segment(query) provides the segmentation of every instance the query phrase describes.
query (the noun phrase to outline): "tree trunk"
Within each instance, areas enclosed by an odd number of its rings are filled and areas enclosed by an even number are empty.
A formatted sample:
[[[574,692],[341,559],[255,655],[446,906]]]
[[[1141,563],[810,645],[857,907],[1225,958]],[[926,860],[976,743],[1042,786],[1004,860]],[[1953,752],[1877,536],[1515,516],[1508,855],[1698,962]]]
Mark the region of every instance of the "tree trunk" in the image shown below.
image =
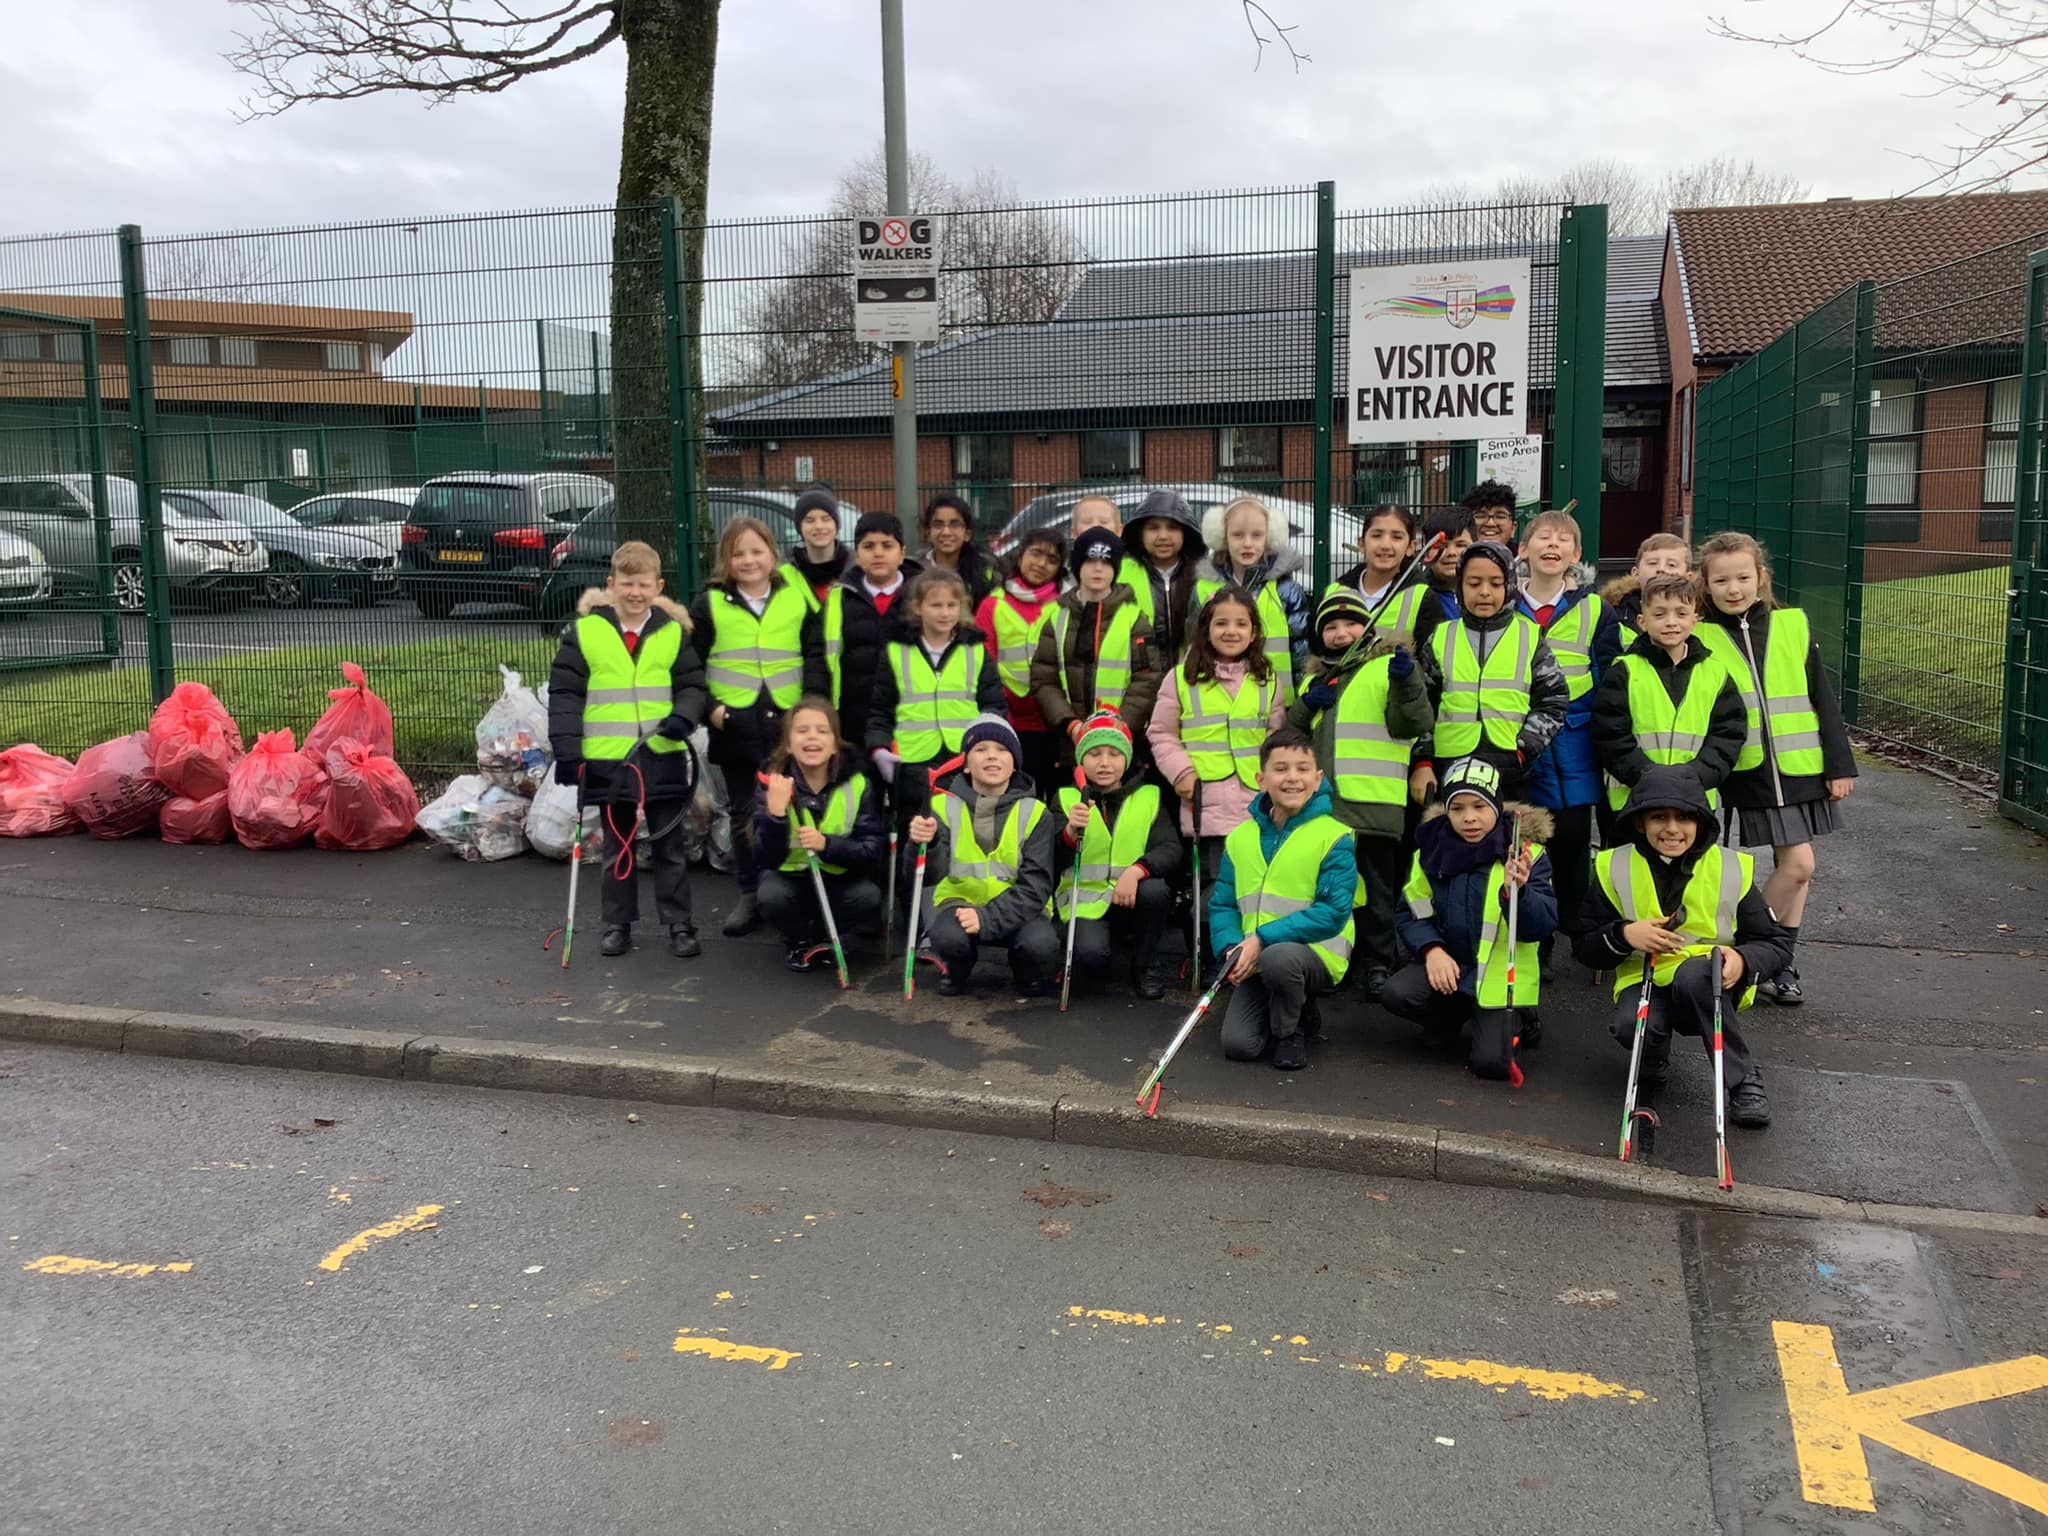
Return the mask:
[[[703,440],[698,339],[719,0],[619,0],[627,69],[613,257],[611,314],[615,465],[620,538],[641,538],[662,552],[672,591],[692,589],[702,496]],[[672,390],[670,311],[680,303],[684,379],[679,384],[686,483],[700,490],[693,507],[679,479],[672,433],[677,395]],[[677,225],[674,258],[680,274],[680,295],[664,292],[664,206],[673,199]]]

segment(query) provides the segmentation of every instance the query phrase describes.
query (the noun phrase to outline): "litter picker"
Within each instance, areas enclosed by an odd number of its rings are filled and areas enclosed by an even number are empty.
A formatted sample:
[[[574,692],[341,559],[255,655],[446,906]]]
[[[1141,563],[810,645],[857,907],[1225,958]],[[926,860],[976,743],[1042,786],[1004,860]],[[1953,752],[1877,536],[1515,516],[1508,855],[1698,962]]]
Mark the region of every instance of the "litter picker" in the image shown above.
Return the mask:
[[[1078,917],[1078,895],[1086,832],[1076,841],[1074,861],[1068,889],[1069,912],[1065,944],[1065,954],[1062,972],[1059,1011],[1065,1013],[1068,1009]],[[1093,802],[1092,786],[1084,781],[1080,788],[1082,804],[1092,808]]]
[[[1216,978],[1198,1000],[1179,1028],[1158,1062],[1137,1093],[1135,1101],[1148,1118],[1155,1117],[1161,1093],[1163,1076],[1188,1038],[1210,1009],[1216,997],[1227,984],[1230,970],[1239,954],[1240,946],[1232,946],[1220,959]]]
[[[1192,791],[1192,823],[1194,834],[1191,844],[1191,859],[1193,890],[1192,917],[1192,942],[1189,964],[1190,993],[1198,995],[1201,991],[1200,972],[1202,952],[1202,922],[1203,904],[1202,889],[1201,808],[1202,781],[1198,771]]]
[[[1713,1054],[1717,1182],[1722,1190],[1733,1190],[1733,1180],[1726,1139],[1726,1107],[1724,1077],[1724,1046],[1722,1013],[1723,997],[1721,948],[1717,946],[1710,951],[1709,962],[1712,969],[1710,981],[1713,991],[1712,1038],[1711,1042]]]
[[[1507,1080],[1511,1087],[1521,1087],[1525,1080],[1517,1058],[1520,1024],[1515,1002],[1520,882],[1509,880],[1508,884],[1506,1000],[1510,1030],[1510,1044]],[[1510,818],[1507,856],[1510,867],[1522,851],[1519,827],[1520,818],[1518,814]]]
[[[893,930],[896,913],[899,839],[895,784],[893,779],[885,782],[885,806],[889,827],[888,869],[886,879],[887,888],[885,906],[885,954],[893,942]],[[900,774],[903,767],[899,759],[896,772]]]
[[[1651,1150],[1658,1121],[1653,1108],[1638,1105],[1640,1070],[1645,1048],[1648,1015],[1654,981],[1654,956],[1646,955],[1643,985],[1638,999],[1618,1151],[1619,1160],[1631,1161],[1638,1148],[1646,1152]]]
[[[579,763],[577,778],[576,815],[570,858],[567,907],[564,924],[559,931],[563,941],[560,963],[561,969],[569,969],[573,939],[579,875],[583,852],[584,824],[584,783],[583,766]],[[547,949],[555,935],[551,934],[544,940],[543,949]]]
[[[850,985],[845,955],[817,856],[809,850],[804,851],[814,890],[833,951],[839,987],[843,990],[848,989]],[[793,803],[789,815],[792,831],[792,846],[797,823],[797,813]],[[768,783],[768,774],[758,773],[757,780],[764,789]]]
[[[903,975],[903,995],[906,1001],[914,999],[918,927],[929,843],[920,840],[916,852]],[[956,769],[964,762],[964,755],[957,756],[932,768],[926,777],[925,784],[926,805],[922,814],[931,815],[930,798],[931,787],[939,777]]]

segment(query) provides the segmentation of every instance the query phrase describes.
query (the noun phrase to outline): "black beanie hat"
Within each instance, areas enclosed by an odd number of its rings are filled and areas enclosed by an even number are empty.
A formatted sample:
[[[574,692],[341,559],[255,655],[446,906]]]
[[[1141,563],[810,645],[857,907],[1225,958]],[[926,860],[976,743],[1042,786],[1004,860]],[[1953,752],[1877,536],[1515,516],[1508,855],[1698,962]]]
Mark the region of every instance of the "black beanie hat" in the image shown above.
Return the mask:
[[[838,499],[830,487],[820,483],[812,485],[799,494],[794,505],[794,515],[799,522],[808,511],[820,509],[830,512],[836,519],[841,511]]]
[[[867,512],[860,517],[855,528],[854,541],[856,545],[869,534],[883,534],[902,545],[906,542],[902,523],[898,517],[891,513],[881,512]]]
[[[1108,529],[1096,528],[1083,531],[1074,540],[1071,566],[1077,574],[1083,564],[1092,560],[1104,561],[1119,569],[1125,557],[1125,547],[1118,535]]]

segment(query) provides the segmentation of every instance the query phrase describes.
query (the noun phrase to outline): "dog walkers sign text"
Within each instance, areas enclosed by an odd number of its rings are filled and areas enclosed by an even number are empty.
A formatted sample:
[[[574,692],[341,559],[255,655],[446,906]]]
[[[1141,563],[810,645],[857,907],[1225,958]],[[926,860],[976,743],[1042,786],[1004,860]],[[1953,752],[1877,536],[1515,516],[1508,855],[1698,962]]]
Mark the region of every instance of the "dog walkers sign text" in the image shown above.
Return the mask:
[[[1437,267],[1357,267],[1350,274],[1349,441],[1353,444],[1513,437],[1528,431],[1529,261],[1500,259]]]

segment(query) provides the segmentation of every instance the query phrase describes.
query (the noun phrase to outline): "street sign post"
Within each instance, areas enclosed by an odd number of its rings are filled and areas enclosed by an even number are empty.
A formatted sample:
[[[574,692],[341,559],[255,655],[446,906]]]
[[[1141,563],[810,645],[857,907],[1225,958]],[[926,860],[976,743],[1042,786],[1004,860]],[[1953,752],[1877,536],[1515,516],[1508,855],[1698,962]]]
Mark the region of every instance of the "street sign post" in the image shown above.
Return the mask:
[[[936,221],[924,215],[886,215],[857,219],[854,271],[855,329],[861,340],[881,342],[931,342],[940,339],[940,251]]]

